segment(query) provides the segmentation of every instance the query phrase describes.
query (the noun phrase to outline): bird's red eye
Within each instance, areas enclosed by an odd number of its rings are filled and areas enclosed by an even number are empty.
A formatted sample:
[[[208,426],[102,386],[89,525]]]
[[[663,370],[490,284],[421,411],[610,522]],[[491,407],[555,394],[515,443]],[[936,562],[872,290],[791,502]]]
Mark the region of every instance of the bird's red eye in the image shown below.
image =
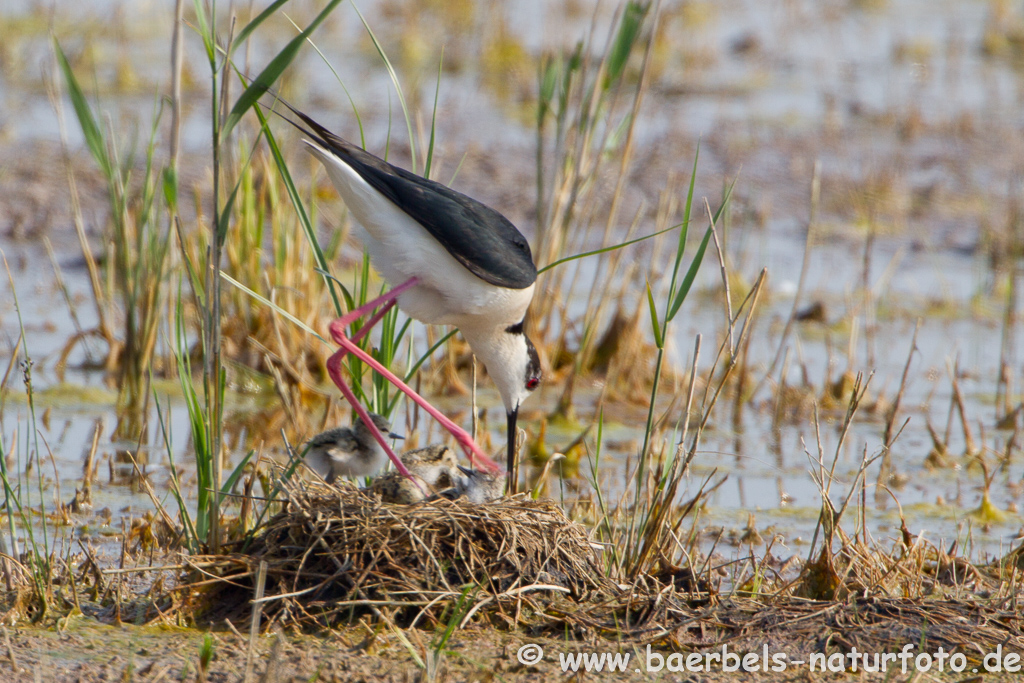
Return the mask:
[[[539,378],[535,377],[531,377],[533,378],[528,379],[525,386],[527,390],[532,391],[536,389],[540,382]]]

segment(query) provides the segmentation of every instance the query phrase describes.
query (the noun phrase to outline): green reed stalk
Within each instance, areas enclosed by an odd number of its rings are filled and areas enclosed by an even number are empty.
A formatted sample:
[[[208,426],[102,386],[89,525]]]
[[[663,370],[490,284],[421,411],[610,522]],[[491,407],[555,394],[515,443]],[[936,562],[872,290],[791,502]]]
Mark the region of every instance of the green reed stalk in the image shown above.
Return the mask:
[[[197,448],[197,466],[209,477],[207,484],[215,494],[207,497],[209,532],[208,542],[212,552],[218,552],[221,543],[220,512],[223,478],[223,411],[226,376],[221,357],[221,274],[222,256],[236,201],[243,180],[241,176],[222,202],[222,152],[236,126],[266,91],[274,85],[294,59],[303,43],[342,0],[333,0],[317,15],[312,23],[281,50],[246,88],[228,110],[229,78],[234,67],[231,59],[234,52],[267,19],[275,14],[288,0],[278,0],[243,27],[235,39],[230,38],[222,50],[216,34],[217,13],[215,0],[206,9],[199,0],[194,0],[197,21],[196,29],[202,38],[211,75],[211,124],[213,179],[212,201],[214,218],[211,227],[210,244],[206,256],[203,303],[205,304],[202,328],[203,348],[203,410],[198,413],[193,429],[203,429],[208,447],[201,457]]]
[[[33,363],[29,350],[21,309],[12,275],[4,253],[0,251],[10,284],[18,321],[23,357],[22,365],[31,429],[25,436],[25,449],[30,455],[27,464],[31,464],[31,452],[36,453],[35,464],[39,497],[39,513],[42,535],[42,552],[35,538],[32,512],[27,512],[31,507],[30,482],[21,480],[28,467],[22,467],[19,456],[18,486],[11,487],[7,472],[6,458],[0,437],[0,478],[3,484],[10,536],[12,547],[17,545],[14,523],[14,507],[32,549],[29,555],[32,578],[40,610],[37,620],[45,616],[48,608],[53,577],[48,534],[48,525],[43,483],[43,463],[40,449],[31,372]],[[22,492],[26,494],[24,503],[19,499]]]
[[[170,219],[165,230],[161,229],[168,204],[176,201],[176,174],[170,165],[159,173],[154,166],[156,139],[162,107],[158,107],[147,143],[145,163],[140,189],[133,189],[134,154],[130,152],[123,160],[113,134],[100,125],[59,43],[54,39],[54,52],[86,144],[107,185],[110,219],[108,240],[114,250],[111,262],[114,285],[123,310],[123,351],[119,359],[119,420],[116,434],[126,438],[137,439],[143,427],[147,400],[149,370],[156,347],[169,252]],[[162,173],[164,179],[161,193],[159,178]],[[109,293],[106,302],[115,298]]]
[[[653,434],[654,415],[664,361],[665,346],[670,324],[678,313],[692,286],[712,235],[714,226],[719,220],[731,197],[732,185],[728,188],[721,205],[715,213],[685,274],[679,279],[684,256],[693,201],[699,151],[699,146],[695,157],[683,213],[683,224],[678,239],[675,258],[671,273],[668,293],[660,318],[652,290],[648,283],[647,294],[652,331],[658,350],[642,447],[640,451],[635,485],[634,502],[631,518],[626,557],[630,557],[638,550],[639,540],[644,534],[644,524],[637,529],[637,515],[643,510],[650,512],[643,503],[643,493],[646,487],[647,469],[650,456],[650,441]]]

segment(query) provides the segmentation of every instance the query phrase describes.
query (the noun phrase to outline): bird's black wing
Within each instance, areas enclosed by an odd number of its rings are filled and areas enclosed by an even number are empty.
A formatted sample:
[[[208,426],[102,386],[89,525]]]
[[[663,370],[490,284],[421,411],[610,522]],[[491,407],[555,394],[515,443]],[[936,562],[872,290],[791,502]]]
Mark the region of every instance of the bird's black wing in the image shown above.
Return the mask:
[[[425,228],[455,258],[476,276],[493,285],[514,289],[525,289],[535,282],[537,273],[528,242],[513,224],[497,211],[441,184],[392,165],[333,134],[308,116],[288,106],[311,130],[293,123],[347,163],[368,183]]]

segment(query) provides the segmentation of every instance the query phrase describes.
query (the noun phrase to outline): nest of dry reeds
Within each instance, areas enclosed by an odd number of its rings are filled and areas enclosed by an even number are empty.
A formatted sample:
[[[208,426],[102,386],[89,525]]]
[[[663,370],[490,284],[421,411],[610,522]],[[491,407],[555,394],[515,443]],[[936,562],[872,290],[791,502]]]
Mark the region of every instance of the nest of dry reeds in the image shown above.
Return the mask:
[[[525,596],[580,600],[610,587],[584,527],[568,519],[556,503],[517,496],[482,505],[442,499],[411,505],[384,504],[377,496],[351,487],[335,488],[317,484],[290,487],[287,509],[266,522],[244,554],[240,546],[221,556],[191,557],[191,605],[208,620],[235,619],[248,615],[255,594],[267,624],[329,625],[369,611],[401,622],[442,611],[468,591],[475,593],[474,604],[485,602],[497,610]],[[264,589],[257,590],[260,563],[266,563]]]

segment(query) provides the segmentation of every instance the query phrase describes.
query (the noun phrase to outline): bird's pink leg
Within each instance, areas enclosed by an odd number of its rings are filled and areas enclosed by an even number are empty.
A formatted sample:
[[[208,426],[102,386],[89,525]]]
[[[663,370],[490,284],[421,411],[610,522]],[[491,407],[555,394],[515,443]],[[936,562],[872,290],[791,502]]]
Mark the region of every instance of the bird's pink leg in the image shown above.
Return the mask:
[[[466,453],[472,463],[478,462],[493,473],[499,473],[501,468],[483,452],[468,433],[444,415],[395,375],[346,337],[339,335],[332,325],[332,337],[342,348],[328,360],[327,366],[330,376],[358,411],[364,410],[355,403],[355,398],[341,377],[340,365],[341,359],[346,353],[351,353],[382,375],[417,403],[451,433]],[[378,442],[383,443],[383,435],[379,435]],[[363,412],[358,413],[366,421],[369,416],[363,417]],[[378,437],[379,431],[374,436]]]
[[[332,339],[342,347],[327,360],[327,368],[332,379],[356,410],[403,476],[409,477],[408,472],[388,446],[384,437],[373,424],[364,408],[358,404],[352,391],[344,381],[341,374],[341,362],[346,353],[351,353],[379,373],[418,404],[450,432],[466,453],[472,463],[478,461],[493,473],[499,473],[501,468],[483,452],[468,433],[436,409],[404,382],[355,344],[395,303],[399,294],[417,283],[415,277],[390,292],[332,322],[329,329]],[[345,327],[373,307],[383,303],[385,308],[380,311],[351,339],[345,335]]]
[[[374,423],[366,409],[358,402],[354,393],[341,377],[340,364],[347,351],[343,348],[330,357],[326,363],[329,374],[363,422],[370,430],[374,438],[378,442],[401,475],[416,482],[400,459],[393,451],[382,433]]]
[[[358,342],[395,304],[399,295],[418,283],[418,278],[413,277],[397,287],[375,299],[349,312],[331,323],[332,336],[335,336],[333,331],[336,326],[342,330],[353,322],[378,306],[384,304],[383,308],[361,327],[359,331],[350,340]]]
[[[326,363],[329,374],[362,421],[369,429],[374,438],[381,446],[400,474],[416,483],[405,466],[390,446],[382,433],[370,417],[368,412],[358,401],[353,391],[342,378],[340,369],[341,361],[348,351],[344,347],[331,356]],[[338,325],[342,329],[383,303],[383,308],[368,320],[352,338],[352,341],[357,341],[367,334],[372,328],[395,304],[399,294],[416,284],[417,278],[412,278],[395,289],[347,313],[332,323],[332,337],[334,325]]]

